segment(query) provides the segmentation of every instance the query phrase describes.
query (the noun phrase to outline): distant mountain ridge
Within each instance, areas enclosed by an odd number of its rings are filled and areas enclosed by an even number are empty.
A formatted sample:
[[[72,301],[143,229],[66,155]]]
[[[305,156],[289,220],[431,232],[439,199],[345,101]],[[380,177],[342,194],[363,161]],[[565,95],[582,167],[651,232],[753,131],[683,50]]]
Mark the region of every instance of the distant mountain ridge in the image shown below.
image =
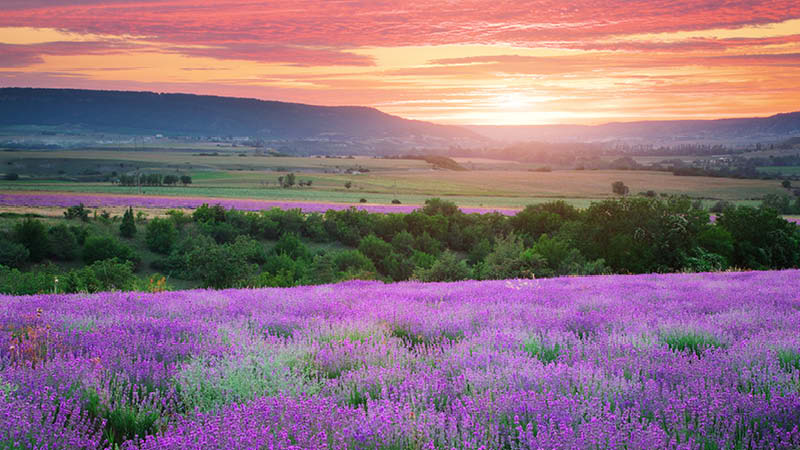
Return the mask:
[[[615,140],[644,141],[652,143],[687,142],[694,141],[717,142],[756,142],[760,140],[782,140],[800,135],[800,112],[777,114],[769,117],[704,120],[679,120],[657,121],[615,122],[599,125],[545,125],[523,126],[471,126],[467,128],[492,139],[506,141],[589,142]]]
[[[155,134],[193,136],[245,136],[272,139],[297,139],[327,137],[339,139],[366,139],[428,137],[447,140],[468,139],[481,141],[486,139],[464,128],[405,119],[387,114],[373,108],[356,106],[332,107],[252,99],[185,94],[166,94],[146,92],[24,88],[0,88],[0,127],[30,126],[73,127],[80,130],[127,134]]]

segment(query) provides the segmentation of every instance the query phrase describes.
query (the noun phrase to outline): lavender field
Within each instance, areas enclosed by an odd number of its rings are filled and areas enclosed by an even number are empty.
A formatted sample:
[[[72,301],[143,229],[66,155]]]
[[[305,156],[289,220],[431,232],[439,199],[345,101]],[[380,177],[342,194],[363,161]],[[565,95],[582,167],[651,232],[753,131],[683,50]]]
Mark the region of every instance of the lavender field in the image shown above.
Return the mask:
[[[800,271],[593,277],[428,284],[362,282],[280,289],[0,297],[0,448],[247,449],[453,449],[797,449],[800,442]]]
[[[38,194],[0,193],[0,206],[59,207],[64,208],[82,203],[91,208],[130,207],[162,209],[195,209],[203,204],[219,204],[228,209],[232,208],[245,211],[256,211],[277,208],[285,210],[298,208],[307,213],[323,213],[328,210],[344,210],[352,207],[373,213],[408,213],[420,208],[421,205],[324,203],[293,201],[272,201],[252,199],[240,199],[197,197],[165,197],[141,195],[66,194]],[[460,209],[466,213],[477,213],[498,212],[508,215],[513,215],[519,211],[512,209],[480,208],[470,207]]]

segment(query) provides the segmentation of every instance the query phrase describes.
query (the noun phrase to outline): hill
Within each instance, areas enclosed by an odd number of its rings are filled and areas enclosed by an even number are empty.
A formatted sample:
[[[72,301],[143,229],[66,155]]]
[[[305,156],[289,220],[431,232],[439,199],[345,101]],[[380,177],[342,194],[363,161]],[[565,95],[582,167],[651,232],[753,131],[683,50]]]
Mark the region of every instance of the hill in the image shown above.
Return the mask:
[[[141,92],[59,89],[3,88],[0,92],[0,128],[45,127],[91,132],[137,135],[194,136],[244,136],[268,139],[298,139],[323,138],[339,140],[346,139],[412,139],[423,144],[429,141],[434,143],[485,140],[476,134],[463,128],[405,119],[387,114],[373,108],[352,106],[330,107],[243,98]]]
[[[710,120],[687,120],[616,122],[593,126],[575,125],[501,126],[470,126],[471,130],[493,139],[505,141],[540,141],[559,142],[636,141],[660,144],[689,142],[746,143],[765,141],[781,141],[800,134],[800,112],[791,112],[760,118],[745,118]]]

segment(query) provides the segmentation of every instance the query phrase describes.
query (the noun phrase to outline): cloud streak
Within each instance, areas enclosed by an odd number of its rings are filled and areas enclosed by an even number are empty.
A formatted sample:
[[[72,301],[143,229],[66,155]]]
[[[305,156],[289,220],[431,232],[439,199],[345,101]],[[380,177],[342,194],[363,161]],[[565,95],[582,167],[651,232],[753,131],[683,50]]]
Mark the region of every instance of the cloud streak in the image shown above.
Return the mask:
[[[0,80],[3,84],[72,87],[144,88],[246,96],[315,103],[379,105],[385,111],[410,117],[451,122],[594,122],[646,113],[656,118],[673,118],[689,112],[715,117],[740,114],[764,115],[789,109],[800,100],[796,79],[800,74],[800,4],[795,0],[611,0],[603,2],[592,0],[462,0],[458,1],[344,0],[6,0],[0,7],[0,26],[12,33],[21,26],[36,30],[59,30],[48,35],[91,36],[87,41],[55,40],[22,45],[0,38]],[[596,111],[596,119],[587,119],[587,111]]]

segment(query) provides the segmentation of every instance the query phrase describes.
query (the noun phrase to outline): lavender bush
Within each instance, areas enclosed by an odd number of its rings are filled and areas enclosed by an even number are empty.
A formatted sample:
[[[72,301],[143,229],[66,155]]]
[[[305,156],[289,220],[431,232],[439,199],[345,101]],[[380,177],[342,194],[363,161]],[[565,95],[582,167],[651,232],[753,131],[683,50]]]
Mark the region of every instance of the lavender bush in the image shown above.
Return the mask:
[[[0,448],[254,449],[800,449],[800,271],[588,277],[481,282],[385,284],[359,281],[330,285],[277,289],[78,295],[0,296]]]

